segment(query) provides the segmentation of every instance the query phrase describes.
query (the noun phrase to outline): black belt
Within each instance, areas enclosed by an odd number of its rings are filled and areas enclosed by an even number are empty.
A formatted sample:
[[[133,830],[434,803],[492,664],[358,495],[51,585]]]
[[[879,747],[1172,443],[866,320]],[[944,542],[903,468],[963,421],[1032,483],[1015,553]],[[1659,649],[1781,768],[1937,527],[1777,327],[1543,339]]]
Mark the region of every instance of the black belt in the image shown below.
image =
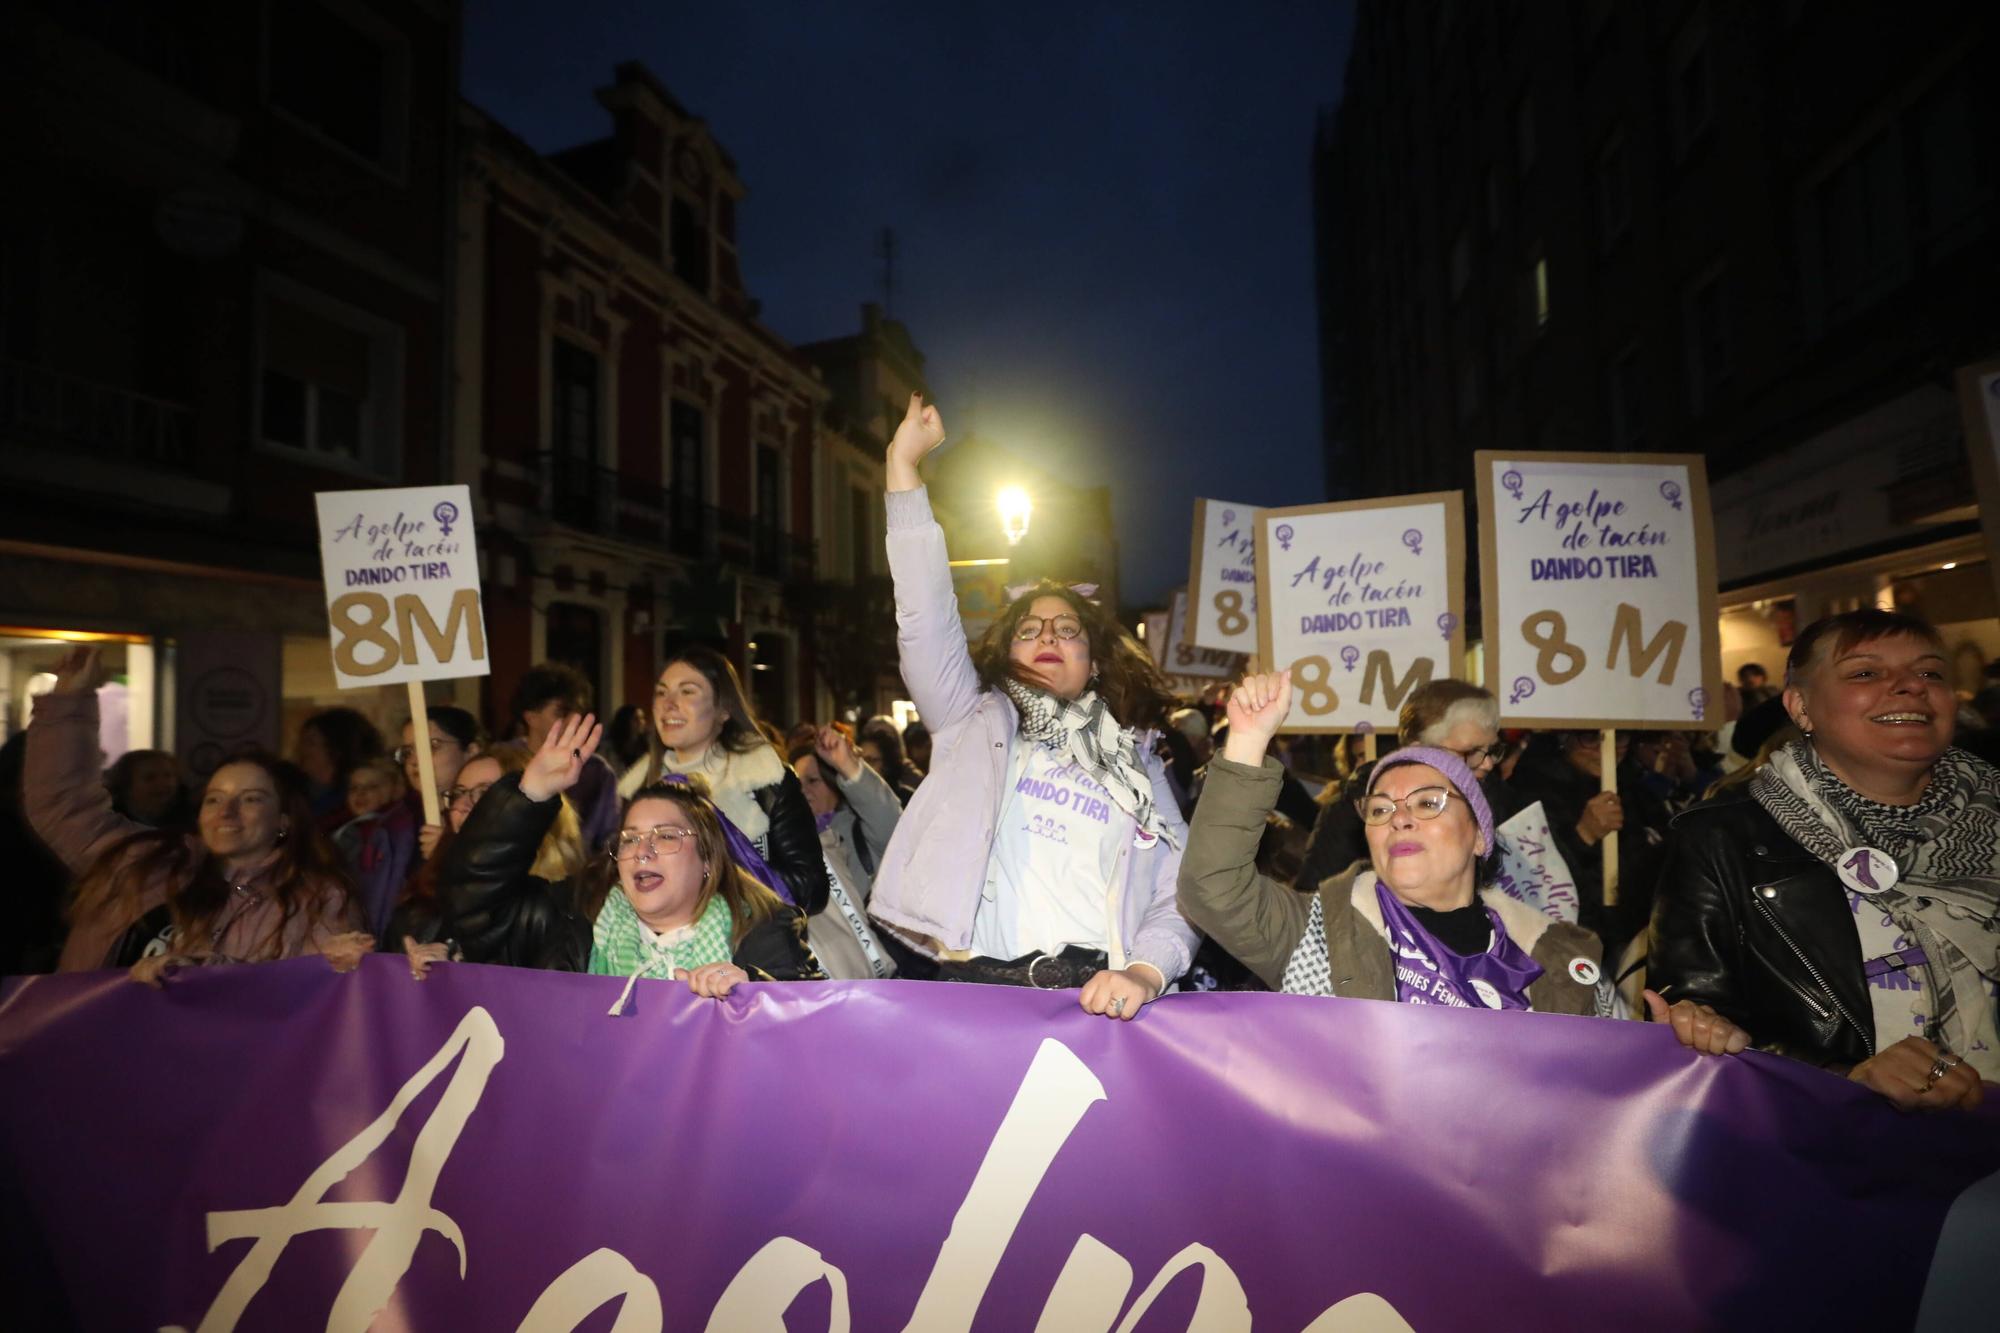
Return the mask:
[[[938,980],[1051,989],[1079,989],[1092,977],[1108,968],[1108,956],[1104,950],[1091,950],[1072,945],[1055,954],[1033,953],[1014,960],[1002,960],[981,956],[966,960],[942,962],[939,967]]]

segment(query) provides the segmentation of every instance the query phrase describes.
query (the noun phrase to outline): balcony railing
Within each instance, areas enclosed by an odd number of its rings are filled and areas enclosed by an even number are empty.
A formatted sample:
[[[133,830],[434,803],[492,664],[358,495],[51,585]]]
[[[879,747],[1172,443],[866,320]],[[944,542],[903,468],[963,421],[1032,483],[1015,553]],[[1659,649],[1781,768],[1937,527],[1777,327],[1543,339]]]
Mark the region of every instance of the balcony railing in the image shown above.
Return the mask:
[[[652,546],[688,559],[727,562],[777,580],[812,577],[817,544],[748,515],[712,506],[691,492],[636,483],[592,460],[545,452],[538,456],[543,512],[560,524],[603,537]]]
[[[97,457],[180,467],[188,462],[191,412],[183,405],[14,360],[0,359],[0,432],[78,449]]]

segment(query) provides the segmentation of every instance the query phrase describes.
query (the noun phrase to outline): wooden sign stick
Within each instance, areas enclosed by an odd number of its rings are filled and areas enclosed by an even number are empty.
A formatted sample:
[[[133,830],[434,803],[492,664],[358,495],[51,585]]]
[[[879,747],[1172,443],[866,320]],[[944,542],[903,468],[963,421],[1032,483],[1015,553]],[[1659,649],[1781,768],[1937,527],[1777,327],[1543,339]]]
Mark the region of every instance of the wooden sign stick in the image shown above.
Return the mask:
[[[1604,835],[1601,844],[1604,859],[1603,874],[1603,905],[1608,908],[1616,905],[1618,890],[1618,834],[1615,830]],[[1617,788],[1616,729],[1604,729],[1601,733],[1601,792],[1616,794]]]
[[[440,803],[430,742],[430,728],[424,685],[422,681],[412,680],[407,682],[411,721],[411,733],[419,764],[420,792],[427,824],[438,825],[442,823]]]

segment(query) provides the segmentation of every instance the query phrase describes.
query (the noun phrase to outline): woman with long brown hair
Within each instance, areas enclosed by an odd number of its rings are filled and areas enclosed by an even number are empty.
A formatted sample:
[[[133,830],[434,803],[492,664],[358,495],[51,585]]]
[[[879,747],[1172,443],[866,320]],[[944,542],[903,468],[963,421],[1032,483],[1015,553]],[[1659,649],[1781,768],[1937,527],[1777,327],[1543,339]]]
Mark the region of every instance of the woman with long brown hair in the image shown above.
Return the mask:
[[[317,827],[302,778],[292,766],[261,752],[235,756],[214,771],[200,796],[196,835],[147,828],[117,814],[98,776],[98,687],[105,679],[96,648],[77,647],[57,666],[55,691],[39,699],[28,737],[23,799],[32,827],[78,879],[59,971],[129,966],[137,979],[152,982],[176,965],[270,960],[328,951],[352,925],[349,886],[336,855]]]
[[[721,653],[702,645],[687,645],[669,658],[656,681],[653,700],[653,728],[646,757],[627,771],[618,789],[624,797],[674,776],[700,776],[715,803],[753,844],[779,881],[770,886],[810,916],[826,907],[831,891],[813,817],[797,778],[778,749],[764,734],[734,665]]]
[[[1077,989],[1087,1012],[1129,1020],[1187,968],[1197,938],[1176,907],[1176,880],[1186,832],[1151,740],[1172,702],[1164,682],[1138,642],[1084,590],[1046,580],[1020,591],[970,652],[959,617],[942,531],[932,517],[917,465],[944,440],[941,417],[915,394],[887,452],[888,553],[895,585],[902,675],[934,740],[933,768],[913,797],[884,855],[871,900],[871,914],[933,955],[947,956],[940,979]]]
[[[590,715],[559,722],[522,772],[501,776],[473,807],[442,856],[440,880],[446,931],[469,961],[624,976],[629,984],[612,1011],[621,1010],[637,979],[685,979],[696,993],[719,998],[744,981],[824,979],[806,941],[806,917],[746,870],[731,847],[721,818],[698,777],[649,785],[633,795],[616,838],[578,873],[560,881],[536,873],[536,855],[603,734]]]

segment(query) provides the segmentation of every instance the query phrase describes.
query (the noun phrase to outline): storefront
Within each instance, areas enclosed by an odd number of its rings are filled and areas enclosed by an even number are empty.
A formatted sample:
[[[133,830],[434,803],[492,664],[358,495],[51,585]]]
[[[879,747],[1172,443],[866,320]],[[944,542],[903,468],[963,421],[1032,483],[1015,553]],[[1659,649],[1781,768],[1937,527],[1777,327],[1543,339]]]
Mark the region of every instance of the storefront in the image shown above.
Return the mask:
[[[1918,614],[1939,627],[1949,648],[1953,686],[1966,696],[1980,689],[1985,664],[2000,656],[2000,613],[1979,521],[1956,396],[1944,388],[1925,385],[1716,483],[1712,488],[1720,596],[1720,639],[1726,678],[1748,663],[1761,664],[1776,681],[1798,631],[1823,615],[1870,606]]]

